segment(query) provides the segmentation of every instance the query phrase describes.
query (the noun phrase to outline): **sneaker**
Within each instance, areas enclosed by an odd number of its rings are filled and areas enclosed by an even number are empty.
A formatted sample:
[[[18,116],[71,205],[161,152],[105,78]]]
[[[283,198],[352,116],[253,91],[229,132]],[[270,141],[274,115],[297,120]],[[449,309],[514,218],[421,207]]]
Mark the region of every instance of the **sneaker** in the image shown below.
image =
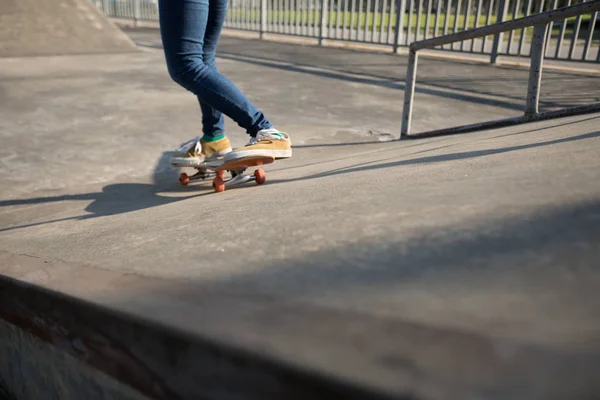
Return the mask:
[[[225,157],[226,162],[237,159],[242,158],[262,156],[273,157],[276,159],[290,158],[292,156],[291,141],[288,134],[272,129],[264,130],[258,132],[256,137],[253,137],[246,146],[235,150],[227,154]]]
[[[207,141],[203,138],[197,137],[182,144],[171,159],[171,165],[178,167],[193,167],[198,166],[206,162],[215,161],[223,158],[228,153],[232,151],[228,137],[223,136],[221,139]]]
[[[200,142],[201,142],[202,153],[205,157],[205,162],[209,162],[213,161],[222,160],[226,154],[230,153],[232,150],[229,139],[225,136],[215,139],[207,140],[203,137]]]

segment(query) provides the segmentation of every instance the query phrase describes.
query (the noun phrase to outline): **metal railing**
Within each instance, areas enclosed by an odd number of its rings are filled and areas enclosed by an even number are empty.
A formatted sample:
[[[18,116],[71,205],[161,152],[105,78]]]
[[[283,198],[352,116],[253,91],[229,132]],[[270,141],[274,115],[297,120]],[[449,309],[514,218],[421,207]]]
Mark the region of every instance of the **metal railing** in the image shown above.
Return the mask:
[[[401,138],[408,138],[410,133],[416,78],[418,56],[417,51],[487,36],[494,35],[494,41],[499,41],[503,33],[534,26],[534,32],[531,48],[531,59],[529,79],[524,116],[457,127],[411,135],[413,137],[422,137],[471,131],[480,129],[505,126],[595,111],[600,111],[600,103],[567,108],[556,111],[539,113],[539,100],[543,62],[546,52],[548,32],[554,22],[588,13],[597,14],[600,10],[600,0],[595,0],[588,2],[518,19],[461,32],[436,38],[415,42],[410,45],[401,133]],[[587,47],[584,51],[590,51]]]
[[[231,29],[258,32],[262,37],[266,34],[279,34],[313,38],[321,44],[327,40],[367,43],[391,47],[397,52],[399,48],[408,46],[412,42],[506,21],[578,3],[586,0],[230,0],[225,27]],[[596,12],[553,22],[548,39],[546,58],[600,62],[600,25],[599,14]],[[532,29],[523,28],[497,40],[487,36],[436,47],[438,50],[484,54],[489,55],[493,63],[499,55],[529,56],[531,52]],[[157,0],[91,0],[109,17],[127,18],[137,21],[158,19]]]

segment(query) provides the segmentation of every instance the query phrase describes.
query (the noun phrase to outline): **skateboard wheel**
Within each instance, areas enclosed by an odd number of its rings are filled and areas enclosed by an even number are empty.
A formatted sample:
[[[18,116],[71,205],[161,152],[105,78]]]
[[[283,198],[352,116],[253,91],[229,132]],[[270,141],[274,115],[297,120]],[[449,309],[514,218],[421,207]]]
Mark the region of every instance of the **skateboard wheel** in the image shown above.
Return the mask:
[[[216,171],[216,176],[222,180],[224,179],[224,177],[225,171],[221,170],[217,170],[219,171]]]
[[[256,169],[254,173],[255,178],[258,185],[264,184],[266,180],[266,175],[263,169]]]
[[[179,180],[182,185],[188,185],[190,180],[189,176],[185,173],[181,173],[179,177]]]
[[[225,184],[222,178],[218,176],[213,179],[213,188],[217,193],[222,192],[225,190]]]

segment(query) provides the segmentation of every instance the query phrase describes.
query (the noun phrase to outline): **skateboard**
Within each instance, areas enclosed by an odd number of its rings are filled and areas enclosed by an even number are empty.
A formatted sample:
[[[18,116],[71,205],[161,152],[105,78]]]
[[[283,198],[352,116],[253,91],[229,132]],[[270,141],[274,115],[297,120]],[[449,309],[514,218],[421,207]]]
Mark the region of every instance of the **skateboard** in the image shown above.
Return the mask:
[[[252,167],[259,167],[263,165],[273,163],[276,158],[267,156],[254,156],[237,159],[224,163],[222,160],[205,162],[192,167],[199,171],[191,176],[184,172],[180,173],[179,180],[182,185],[188,185],[191,181],[202,180],[213,177],[213,189],[217,192],[223,192],[226,187],[244,183],[251,181],[255,181],[258,185],[264,184],[266,180],[266,175],[263,169],[257,168],[252,175],[245,174],[246,169]],[[225,179],[225,171],[229,171],[230,177]]]

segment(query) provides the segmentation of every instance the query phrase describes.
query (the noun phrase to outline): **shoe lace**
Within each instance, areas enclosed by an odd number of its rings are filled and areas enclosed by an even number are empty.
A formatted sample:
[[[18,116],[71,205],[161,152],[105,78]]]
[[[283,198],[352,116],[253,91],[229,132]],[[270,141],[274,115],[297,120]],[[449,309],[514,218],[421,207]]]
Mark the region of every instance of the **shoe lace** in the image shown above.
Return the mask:
[[[246,146],[250,146],[258,143],[265,138],[261,138],[251,137],[249,141]]]

